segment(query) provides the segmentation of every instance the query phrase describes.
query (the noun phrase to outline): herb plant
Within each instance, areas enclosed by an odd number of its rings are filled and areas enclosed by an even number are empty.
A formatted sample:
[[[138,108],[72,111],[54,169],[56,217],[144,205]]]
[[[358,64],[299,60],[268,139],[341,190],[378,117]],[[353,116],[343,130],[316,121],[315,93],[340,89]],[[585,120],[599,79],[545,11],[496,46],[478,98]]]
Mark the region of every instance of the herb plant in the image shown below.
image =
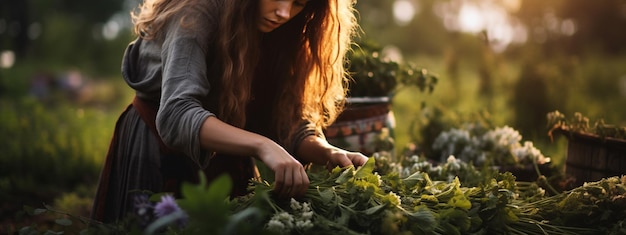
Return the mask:
[[[348,55],[347,69],[352,79],[349,85],[349,97],[369,97],[392,96],[400,89],[404,87],[417,87],[421,91],[432,92],[438,80],[438,77],[424,68],[420,68],[409,62],[398,62],[383,58],[382,52],[382,48],[373,42],[365,40],[357,44],[354,44],[352,49]]]
[[[606,122],[602,119],[597,120],[591,127],[589,118],[579,112],[575,112],[573,117],[568,119],[565,115],[557,110],[556,110],[547,114],[548,127],[550,128],[548,133],[552,138],[552,131],[558,130],[595,135],[602,138],[610,138],[626,140],[626,126],[620,126],[604,123]]]

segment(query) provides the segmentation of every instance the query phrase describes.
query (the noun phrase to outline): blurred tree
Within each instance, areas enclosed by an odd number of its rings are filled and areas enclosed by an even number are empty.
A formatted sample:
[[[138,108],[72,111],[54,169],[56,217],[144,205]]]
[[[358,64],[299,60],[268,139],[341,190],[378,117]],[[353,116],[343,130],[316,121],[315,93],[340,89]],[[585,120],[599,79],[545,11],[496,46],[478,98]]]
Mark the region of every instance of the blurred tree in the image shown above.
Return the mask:
[[[542,65],[530,61],[523,65],[520,72],[521,73],[513,92],[513,98],[512,105],[515,112],[515,117],[514,124],[515,128],[519,130],[522,135],[528,139],[546,141],[545,129],[546,123],[545,115],[551,110],[550,100],[547,93],[547,86],[546,81],[548,78],[541,68]]]
[[[105,39],[103,35],[105,25],[110,22],[113,16],[121,11],[126,0],[92,0],[88,1],[74,0],[31,1],[26,0],[1,0],[0,5],[0,35],[2,39],[0,49],[13,51],[16,55],[16,65],[20,63],[27,63],[32,66],[47,70],[53,68],[79,67],[84,70],[102,72],[99,68],[112,63],[104,61],[109,58],[108,54],[103,54],[103,49],[110,49],[111,45],[117,43],[114,38]],[[115,58],[115,66],[119,67],[119,54]],[[1,26],[4,22],[7,27],[4,34]],[[124,31],[118,35],[125,36]],[[112,70],[109,66],[104,70]],[[117,29],[124,29],[118,25]],[[126,37],[122,41],[128,41]]]
[[[591,49],[600,49],[602,53],[618,54],[626,50],[626,44],[622,43],[626,40],[626,0],[607,0],[599,1],[577,0],[554,0],[550,1],[538,0],[524,0],[519,11],[514,14],[527,25],[529,33],[530,43],[541,44],[547,56],[557,51],[564,53],[581,53]]]
[[[109,20],[112,15],[122,10],[122,7],[125,0],[92,0],[88,1],[80,0],[54,0],[57,2],[58,6],[57,10],[63,13],[71,16],[72,18],[84,20],[90,24],[99,23],[103,23]]]
[[[494,77],[493,73],[496,71],[495,56],[490,44],[489,36],[486,30],[481,32],[483,42],[482,51],[480,59],[477,68],[480,81],[479,84],[479,95],[486,100],[486,110],[492,110],[493,106],[494,90],[493,83]]]
[[[424,54],[433,55],[443,55],[444,47],[449,40],[448,33],[444,27],[441,19],[432,10],[435,3],[442,0],[411,0],[409,1],[413,9],[404,9],[414,13],[408,22],[398,23],[394,15],[394,4],[397,0],[359,0],[356,5],[360,15],[359,22],[365,37],[378,42],[382,45],[395,45],[406,55]]]
[[[0,3],[0,50],[5,50],[13,47],[14,53],[18,56],[22,56],[25,52],[29,42],[28,38],[29,16],[28,8],[29,2],[25,0],[18,1],[2,0]]]
[[[560,17],[566,19],[573,19],[576,24],[576,31],[572,36],[572,41],[569,48],[565,48],[569,51],[573,51],[580,52],[580,49],[592,44],[607,53],[612,54],[621,54],[626,48],[626,10],[626,1],[622,0],[607,0],[599,1],[577,0],[571,0],[562,6],[559,12]]]

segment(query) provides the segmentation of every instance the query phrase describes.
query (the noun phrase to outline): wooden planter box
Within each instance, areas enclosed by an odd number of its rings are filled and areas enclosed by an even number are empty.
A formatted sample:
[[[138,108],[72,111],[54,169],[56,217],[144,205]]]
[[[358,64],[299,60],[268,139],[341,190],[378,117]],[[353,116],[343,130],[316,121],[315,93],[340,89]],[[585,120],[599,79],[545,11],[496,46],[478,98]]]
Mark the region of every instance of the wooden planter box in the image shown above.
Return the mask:
[[[597,181],[604,178],[626,174],[626,140],[608,137],[603,137],[593,134],[574,132],[559,128],[557,132],[562,134],[568,138],[567,156],[565,168],[565,173],[569,176],[574,176],[576,185],[581,185],[585,182]]]

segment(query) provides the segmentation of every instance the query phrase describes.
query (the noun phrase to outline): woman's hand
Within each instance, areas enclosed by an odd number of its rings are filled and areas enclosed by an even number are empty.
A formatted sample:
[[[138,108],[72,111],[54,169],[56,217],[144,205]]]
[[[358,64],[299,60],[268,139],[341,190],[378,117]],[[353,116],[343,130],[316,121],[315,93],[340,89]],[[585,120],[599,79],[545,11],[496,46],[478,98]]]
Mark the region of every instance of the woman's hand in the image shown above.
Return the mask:
[[[342,167],[353,165],[356,167],[364,165],[368,159],[366,156],[361,153],[357,152],[352,152],[334,147],[329,149],[330,153],[330,156],[326,166],[330,171],[337,166]]]
[[[302,164],[293,157],[282,147],[270,139],[255,133],[249,132],[239,128],[229,125],[214,117],[208,117],[204,123],[200,131],[200,139],[202,147],[213,151],[243,156],[255,156],[269,167],[275,174],[275,190],[280,196],[287,197],[293,197],[302,196],[308,188],[309,184],[309,180]]]
[[[367,162],[368,158],[361,153],[344,150],[329,144],[324,138],[316,136],[307,136],[301,143],[298,149],[298,157],[304,162],[309,162],[321,165],[326,165],[330,170],[336,166],[343,167],[353,165],[356,167],[364,165]]]
[[[290,198],[301,196],[305,194],[310,182],[302,164],[293,157],[279,145],[268,139],[268,142],[259,147],[259,151],[257,154],[258,158],[268,166],[275,174],[275,184],[274,189],[278,194],[280,196]]]

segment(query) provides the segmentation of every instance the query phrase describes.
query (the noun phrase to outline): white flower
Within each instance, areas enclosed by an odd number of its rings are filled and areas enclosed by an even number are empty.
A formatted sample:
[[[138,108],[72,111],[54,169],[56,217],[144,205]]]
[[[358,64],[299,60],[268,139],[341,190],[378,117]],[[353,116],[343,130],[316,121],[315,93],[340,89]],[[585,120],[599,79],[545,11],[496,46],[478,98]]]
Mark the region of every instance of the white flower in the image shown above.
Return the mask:
[[[303,230],[306,230],[312,228],[314,226],[313,224],[310,220],[307,220],[303,221],[297,221],[296,224],[296,228]]]
[[[278,220],[272,219],[266,224],[266,228],[271,231],[278,232],[282,232],[286,229],[284,224]]]
[[[459,129],[453,128],[448,131],[440,133],[434,141],[432,147],[433,149],[441,152],[442,161],[446,159],[444,158],[450,155],[454,155],[462,152],[466,147],[472,143],[472,138],[469,131],[464,129]]]
[[[294,210],[298,210],[302,209],[302,207],[300,203],[296,200],[293,198],[291,198],[290,205],[290,207]]]
[[[292,215],[286,212],[280,212],[280,213],[273,215],[275,216],[271,219],[275,219],[283,223],[287,229],[289,229],[293,228],[294,224],[293,226],[294,219]]]
[[[512,150],[513,157],[514,156],[518,162],[531,162],[535,160],[540,164],[544,164],[545,163],[550,162],[551,158],[546,158],[541,152],[540,150],[534,147],[533,142],[529,141],[525,141],[523,146],[521,146],[517,147]]]
[[[284,211],[277,213],[271,218],[270,222],[266,225],[267,229],[282,234],[288,234],[292,229],[296,229],[301,231],[309,229],[315,225],[310,221],[313,217],[314,213],[311,208],[309,203],[305,202],[300,202],[292,198],[291,199],[290,204],[293,214]]]
[[[312,218],[313,214],[313,212],[311,211],[307,212],[303,212],[301,216],[302,219],[306,220],[310,220]]]
[[[456,171],[461,169],[460,162],[453,156],[455,155],[450,155],[447,160],[447,162],[448,170],[452,171]]]

